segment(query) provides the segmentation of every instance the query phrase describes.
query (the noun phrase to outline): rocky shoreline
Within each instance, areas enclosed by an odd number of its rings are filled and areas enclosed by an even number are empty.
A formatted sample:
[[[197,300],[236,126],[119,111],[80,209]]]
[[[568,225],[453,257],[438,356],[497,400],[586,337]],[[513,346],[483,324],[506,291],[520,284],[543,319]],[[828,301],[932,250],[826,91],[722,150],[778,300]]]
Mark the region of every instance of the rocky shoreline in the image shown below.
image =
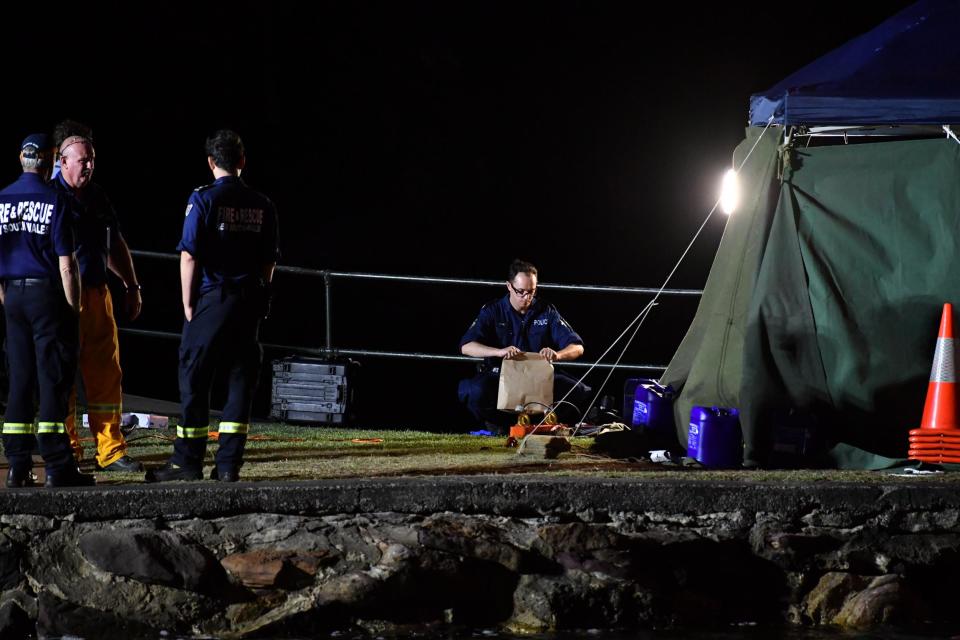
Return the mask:
[[[579,628],[714,627],[735,624],[831,626],[854,628],[960,622],[953,576],[960,565],[960,486],[947,482],[773,484],[756,482],[640,481],[628,479],[477,476],[237,484],[179,483],[172,486],[0,491],[0,637],[26,637],[35,632],[95,637],[106,628],[124,637],[155,636],[161,630],[226,638],[307,634],[355,626],[380,630],[409,624],[489,625],[520,633]]]

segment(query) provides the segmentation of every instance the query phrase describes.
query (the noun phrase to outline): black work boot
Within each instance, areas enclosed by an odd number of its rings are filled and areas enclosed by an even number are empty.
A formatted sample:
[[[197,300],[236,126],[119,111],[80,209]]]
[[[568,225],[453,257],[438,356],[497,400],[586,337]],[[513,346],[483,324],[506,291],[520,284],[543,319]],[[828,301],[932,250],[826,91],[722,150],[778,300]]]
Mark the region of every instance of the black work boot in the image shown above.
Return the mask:
[[[237,482],[239,479],[239,467],[234,467],[226,468],[222,470],[218,467],[214,466],[210,473],[210,479],[213,480],[223,482]]]
[[[10,467],[6,477],[6,488],[17,488],[32,487],[36,486],[38,478],[30,469],[24,469],[18,470]]]
[[[144,468],[142,463],[127,455],[125,455],[102,467],[98,460],[96,467],[96,471],[109,472],[142,472]]]
[[[94,486],[96,482],[93,475],[80,472],[77,467],[68,465],[59,469],[48,471],[45,483],[45,487],[51,488],[60,487],[87,486]]]
[[[178,481],[203,480],[202,468],[184,467],[168,462],[163,467],[148,470],[145,475],[145,482],[152,483],[157,482]]]

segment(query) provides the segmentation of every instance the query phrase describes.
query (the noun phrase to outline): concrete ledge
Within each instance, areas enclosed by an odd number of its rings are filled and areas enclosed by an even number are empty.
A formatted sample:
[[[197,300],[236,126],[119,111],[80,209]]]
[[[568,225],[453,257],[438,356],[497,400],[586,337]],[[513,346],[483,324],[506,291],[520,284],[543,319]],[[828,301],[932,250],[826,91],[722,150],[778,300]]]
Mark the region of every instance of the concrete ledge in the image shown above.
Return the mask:
[[[580,520],[604,521],[610,512],[664,512],[693,515],[733,511],[804,513],[816,509],[838,510],[861,515],[887,512],[932,511],[960,508],[960,485],[955,483],[906,481],[879,485],[866,483],[793,483],[638,480],[627,478],[559,478],[484,476],[458,477],[454,476],[378,479],[324,480],[306,482],[218,484],[207,482],[59,489],[0,490],[0,513],[37,515],[60,518],[72,516],[75,521],[156,518],[212,518],[251,513],[269,513],[312,516],[388,512],[422,515],[446,511],[519,517],[576,514]]]
[[[590,628],[726,627],[735,624],[839,626],[858,630],[895,624],[912,629],[925,620],[952,630],[960,620],[953,591],[940,588],[939,576],[960,573],[960,483],[945,479],[878,478],[877,482],[801,482],[487,475],[323,480],[304,482],[222,484],[209,482],[0,491],[0,638],[33,634],[98,636],[104,627],[123,637],[156,637],[160,630],[222,638],[308,636],[358,628],[400,631],[405,624],[496,626],[518,633]]]

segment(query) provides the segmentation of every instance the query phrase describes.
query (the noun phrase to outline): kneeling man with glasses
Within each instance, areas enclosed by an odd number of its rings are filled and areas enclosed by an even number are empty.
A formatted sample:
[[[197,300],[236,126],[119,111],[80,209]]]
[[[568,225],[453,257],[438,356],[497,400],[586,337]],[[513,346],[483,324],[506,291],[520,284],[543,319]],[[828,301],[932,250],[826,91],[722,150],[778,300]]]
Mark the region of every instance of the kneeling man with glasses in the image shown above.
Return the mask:
[[[458,397],[474,416],[488,428],[500,431],[514,423],[516,418],[513,414],[496,410],[501,360],[515,358],[524,352],[537,352],[550,362],[571,361],[580,357],[584,351],[582,338],[562,317],[554,306],[537,295],[537,269],[531,263],[517,259],[510,266],[507,283],[507,295],[486,304],[460,340],[460,351],[463,355],[484,358],[477,376],[459,382]],[[583,411],[589,399],[590,388],[563,372],[554,371],[554,400],[558,401],[566,396],[566,400]],[[558,414],[565,422],[573,422],[581,417],[565,403],[558,408]]]

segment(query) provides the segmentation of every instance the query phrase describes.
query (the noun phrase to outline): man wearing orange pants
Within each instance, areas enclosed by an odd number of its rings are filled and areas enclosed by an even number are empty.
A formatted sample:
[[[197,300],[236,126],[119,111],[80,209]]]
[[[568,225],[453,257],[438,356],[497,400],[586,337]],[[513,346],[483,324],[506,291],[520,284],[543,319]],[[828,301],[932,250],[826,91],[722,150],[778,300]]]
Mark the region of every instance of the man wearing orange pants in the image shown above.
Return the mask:
[[[107,286],[107,270],[112,271],[121,278],[126,288],[125,308],[129,318],[134,319],[139,315],[142,302],[130,252],[119,230],[116,215],[111,203],[99,186],[92,183],[95,153],[91,141],[81,136],[71,136],[62,141],[60,148],[61,171],[51,184],[66,195],[72,209],[81,277],[80,347],[80,372],[84,387],[91,432],[97,444],[97,466],[99,470],[136,472],[142,470],[142,464],[128,456],[126,442],[120,429],[122,393],[118,338],[111,294]],[[77,459],[83,456],[76,424],[76,390],[71,394],[70,413],[65,424]]]

